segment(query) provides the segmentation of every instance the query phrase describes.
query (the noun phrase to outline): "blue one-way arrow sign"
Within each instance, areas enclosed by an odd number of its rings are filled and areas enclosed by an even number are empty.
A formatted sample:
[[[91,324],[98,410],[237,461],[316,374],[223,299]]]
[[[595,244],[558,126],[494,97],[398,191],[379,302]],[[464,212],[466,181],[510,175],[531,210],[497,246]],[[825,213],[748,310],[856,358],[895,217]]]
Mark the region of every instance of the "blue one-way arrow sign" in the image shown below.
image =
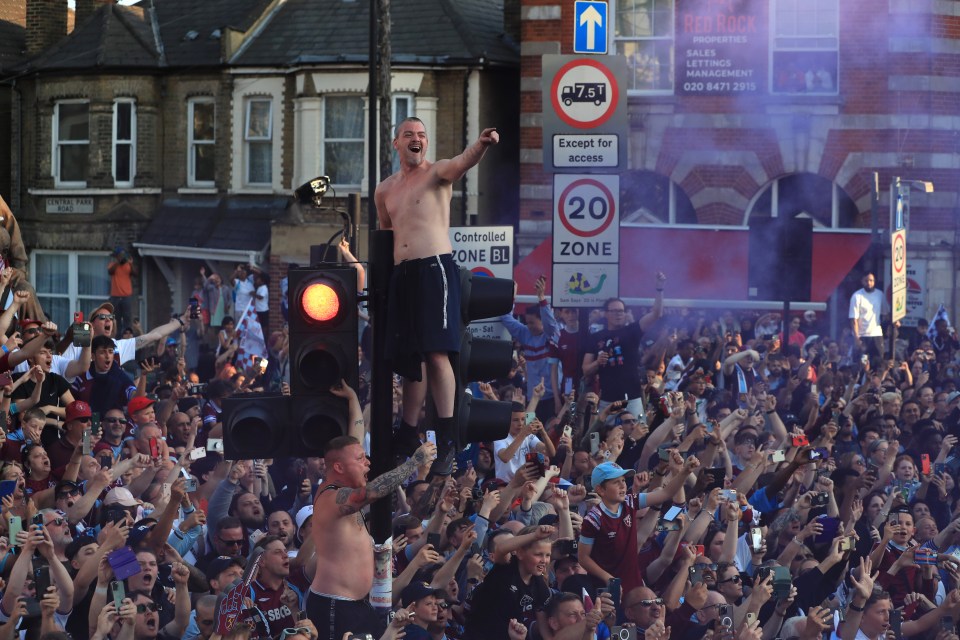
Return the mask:
[[[573,49],[575,53],[600,54],[607,54],[608,26],[608,6],[606,2],[583,0],[576,0],[575,5],[574,30],[574,42]]]

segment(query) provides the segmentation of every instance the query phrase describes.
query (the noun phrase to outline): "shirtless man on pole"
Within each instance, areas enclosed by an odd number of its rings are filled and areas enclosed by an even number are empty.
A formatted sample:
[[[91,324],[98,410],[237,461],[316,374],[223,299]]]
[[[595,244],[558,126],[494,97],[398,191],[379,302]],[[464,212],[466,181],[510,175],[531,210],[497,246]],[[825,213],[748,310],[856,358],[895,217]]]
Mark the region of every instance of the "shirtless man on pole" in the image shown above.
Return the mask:
[[[477,141],[458,156],[432,163],[426,159],[428,140],[423,122],[416,118],[407,118],[398,125],[393,145],[399,156],[401,169],[377,186],[375,198],[380,228],[394,231],[394,268],[389,295],[387,354],[396,372],[403,376],[403,421],[397,433],[396,449],[407,456],[420,444],[416,428],[428,386],[439,418],[435,430],[440,434],[449,434],[453,426],[455,380],[448,354],[460,350],[460,298],[458,269],[453,261],[449,232],[450,203],[454,183],[462,179],[468,170],[478,164],[489,147],[499,142],[499,134],[492,128],[483,130]]]
[[[316,550],[316,571],[306,603],[307,614],[318,630],[321,637],[341,639],[347,631],[357,634],[369,633],[378,638],[384,629],[379,617],[366,599],[372,586],[374,574],[373,541],[367,530],[361,509],[379,499],[388,496],[420,466],[436,458],[436,447],[430,443],[422,444],[404,464],[368,482],[369,461],[360,442],[351,436],[341,436],[330,441],[325,457],[327,475],[315,501],[311,534]]]

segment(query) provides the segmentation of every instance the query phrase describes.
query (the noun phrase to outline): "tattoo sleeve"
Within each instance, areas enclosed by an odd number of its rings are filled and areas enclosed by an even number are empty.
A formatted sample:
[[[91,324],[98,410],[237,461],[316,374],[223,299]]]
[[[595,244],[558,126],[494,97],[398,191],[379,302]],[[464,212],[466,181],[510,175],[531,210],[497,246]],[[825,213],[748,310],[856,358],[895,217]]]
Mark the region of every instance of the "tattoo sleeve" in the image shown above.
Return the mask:
[[[359,511],[362,507],[388,495],[416,470],[417,463],[415,458],[410,458],[406,462],[392,470],[387,472],[372,480],[364,487],[355,489],[343,488],[337,491],[335,500],[341,516],[349,515]]]

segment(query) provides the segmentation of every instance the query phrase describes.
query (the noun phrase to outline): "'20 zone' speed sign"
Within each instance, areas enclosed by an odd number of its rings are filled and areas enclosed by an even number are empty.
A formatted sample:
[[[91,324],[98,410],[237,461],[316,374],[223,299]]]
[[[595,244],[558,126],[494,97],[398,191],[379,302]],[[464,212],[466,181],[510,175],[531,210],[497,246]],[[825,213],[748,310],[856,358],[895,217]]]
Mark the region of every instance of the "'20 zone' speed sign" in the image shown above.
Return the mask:
[[[619,175],[578,175],[556,174],[554,178],[554,215],[553,254],[555,262],[578,263],[619,262]]]

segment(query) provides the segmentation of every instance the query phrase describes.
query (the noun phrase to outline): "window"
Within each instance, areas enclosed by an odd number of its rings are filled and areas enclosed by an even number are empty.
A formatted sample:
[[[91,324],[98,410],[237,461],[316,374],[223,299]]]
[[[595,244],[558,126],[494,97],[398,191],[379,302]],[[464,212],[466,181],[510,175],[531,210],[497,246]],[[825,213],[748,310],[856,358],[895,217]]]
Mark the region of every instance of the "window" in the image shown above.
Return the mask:
[[[743,224],[748,225],[752,219],[769,217],[786,218],[811,218],[815,228],[854,228],[859,226],[859,210],[854,200],[836,183],[813,173],[797,173],[775,179],[765,187],[754,199],[752,206],[747,209]]]
[[[246,164],[246,183],[252,185],[270,185],[272,181],[272,158],[273,154],[272,133],[272,101],[268,99],[252,99],[247,101],[244,133]]]
[[[119,99],[114,102],[113,119],[113,163],[112,170],[115,186],[120,187],[132,187],[136,173],[136,103],[131,99]]]
[[[633,223],[642,224],[698,224],[697,214],[685,190],[667,177],[648,171],[634,170],[625,175],[621,182],[621,224]]]
[[[772,53],[772,75],[771,86],[774,93],[836,95],[838,90],[839,18],[839,0],[776,0],[774,8],[774,19]]]
[[[213,187],[215,179],[215,105],[212,98],[199,98],[191,100],[188,104],[188,185],[199,187]]]
[[[329,96],[324,99],[323,135],[323,173],[329,176],[333,185],[359,187],[364,174],[364,119],[363,115],[364,107],[363,98],[358,96]]]
[[[61,327],[67,327],[72,321],[74,311],[82,311],[86,314],[103,301],[109,298],[110,280],[107,268],[110,256],[106,253],[55,252],[35,250],[31,254],[31,272],[38,299],[46,315]]]
[[[89,141],[89,104],[84,101],[66,101],[55,104],[54,115],[53,137],[54,145],[52,163],[56,187],[85,187],[88,173]]]
[[[660,92],[664,93],[673,92],[674,4],[674,0],[618,0],[614,13],[616,20],[614,27],[614,41],[616,53],[626,57],[628,68],[628,91]]]
[[[397,125],[402,121],[407,118],[415,115],[413,107],[413,96],[409,94],[395,94],[392,99],[392,122],[395,131]],[[392,170],[395,172],[399,170],[399,158],[396,153],[392,155]]]

